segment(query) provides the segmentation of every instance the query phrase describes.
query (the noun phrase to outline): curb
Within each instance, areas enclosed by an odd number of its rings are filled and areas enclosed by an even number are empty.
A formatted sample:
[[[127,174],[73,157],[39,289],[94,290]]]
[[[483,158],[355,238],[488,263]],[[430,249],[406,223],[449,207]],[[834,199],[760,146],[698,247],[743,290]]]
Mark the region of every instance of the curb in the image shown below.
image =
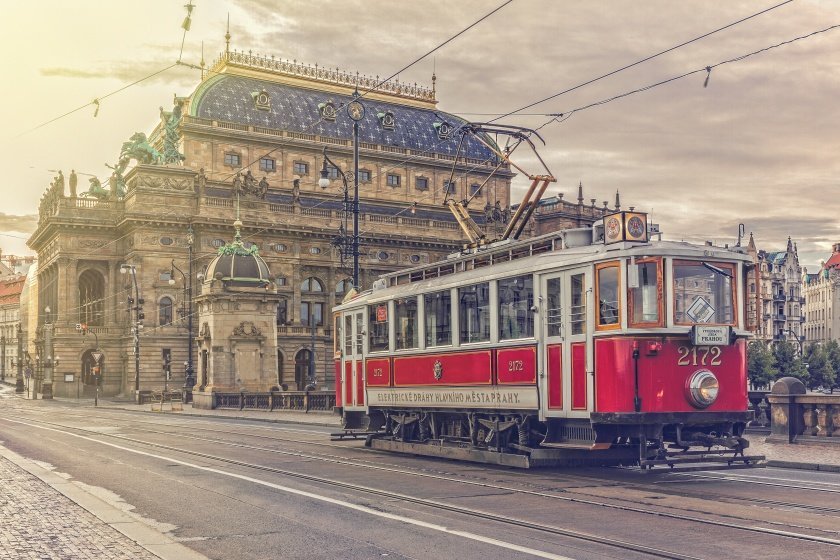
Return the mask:
[[[809,470],[827,472],[840,472],[840,465],[823,464],[815,463],[799,462],[776,460],[768,460],[765,466],[772,467],[805,470]]]
[[[274,418],[266,418],[246,416],[203,414],[183,411],[177,413],[177,416],[184,416],[215,419],[220,418],[253,421],[271,423],[283,423],[299,425],[307,425],[340,429],[342,425],[323,422],[310,422],[292,419]],[[120,410],[124,411],[154,414],[161,414],[163,413],[142,409],[132,409],[115,406],[104,406],[100,405],[98,408],[110,410]]]
[[[0,455],[35,477],[77,505],[93,515],[103,523],[111,527],[152,554],[164,560],[209,560],[209,558],[177,542],[170,537],[88,492],[80,486],[40,466],[36,463],[0,445]]]

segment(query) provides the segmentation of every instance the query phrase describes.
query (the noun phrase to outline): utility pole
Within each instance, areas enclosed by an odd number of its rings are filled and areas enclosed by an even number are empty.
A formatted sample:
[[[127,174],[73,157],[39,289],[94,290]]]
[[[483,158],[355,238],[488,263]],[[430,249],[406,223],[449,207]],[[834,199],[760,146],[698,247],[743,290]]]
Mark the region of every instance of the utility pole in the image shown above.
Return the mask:
[[[23,360],[24,356],[23,349],[23,334],[21,324],[18,322],[17,329],[17,369],[15,391],[17,393],[24,393],[23,368]]]
[[[135,381],[134,385],[136,398],[139,405],[140,373],[140,339],[139,335],[143,325],[142,321],[144,318],[143,308],[144,300],[140,297],[136,274],[136,265],[122,264],[119,271],[123,274],[130,272],[135,294],[134,298],[129,296],[128,300],[129,306],[129,312],[133,311],[135,315],[132,329],[134,346],[135,368]]]

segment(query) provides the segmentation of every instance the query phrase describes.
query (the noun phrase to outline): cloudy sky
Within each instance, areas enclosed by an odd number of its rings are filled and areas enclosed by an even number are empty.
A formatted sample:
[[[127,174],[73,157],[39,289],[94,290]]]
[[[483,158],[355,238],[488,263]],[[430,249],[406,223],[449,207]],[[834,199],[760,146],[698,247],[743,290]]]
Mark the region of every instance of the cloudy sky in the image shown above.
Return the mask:
[[[500,120],[535,128],[562,112],[565,118],[541,129],[547,145],[540,152],[559,181],[552,192],[576,199],[577,183],[583,182],[586,199],[611,200],[620,189],[623,204],[648,210],[670,238],[734,243],[741,222],[767,250],[783,249],[789,235],[797,242],[802,263],[814,267],[840,239],[838,194],[840,185],[840,27],[712,70],[705,88],[706,68],[840,23],[840,0],[795,0],[708,37]],[[110,1],[1,0],[0,43],[7,59],[0,87],[0,159],[3,206],[0,210],[0,245],[6,253],[26,254],[25,240],[35,227],[38,200],[58,168],[107,177],[123,141],[136,131],[150,132],[158,120],[158,106],[171,107],[172,94],[190,95],[199,80],[198,72],[181,65],[102,100],[108,93],[172,64],[179,56],[185,0]],[[783,0],[706,1],[634,0],[516,0],[401,75],[400,80],[427,84],[436,70],[439,108],[475,121],[490,120],[782,3]],[[418,1],[364,0],[196,0],[191,29],[186,36],[182,60],[198,64],[202,41],[208,63],[224,48],[225,21],[229,13],[232,48],[380,76],[388,76],[505,2],[501,0]],[[587,109],[573,110],[700,69],[695,75]],[[91,105],[47,123],[96,99],[101,99],[98,117]]]

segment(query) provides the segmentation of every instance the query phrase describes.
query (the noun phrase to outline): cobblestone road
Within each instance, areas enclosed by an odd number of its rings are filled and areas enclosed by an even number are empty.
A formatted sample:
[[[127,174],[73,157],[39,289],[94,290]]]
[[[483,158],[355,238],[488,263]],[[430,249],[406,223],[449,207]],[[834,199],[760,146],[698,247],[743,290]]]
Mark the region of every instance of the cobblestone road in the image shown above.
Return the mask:
[[[113,559],[154,560],[158,558],[51,487],[46,483],[5,458],[0,456],[0,536],[0,559],[19,560],[29,559],[46,560]]]

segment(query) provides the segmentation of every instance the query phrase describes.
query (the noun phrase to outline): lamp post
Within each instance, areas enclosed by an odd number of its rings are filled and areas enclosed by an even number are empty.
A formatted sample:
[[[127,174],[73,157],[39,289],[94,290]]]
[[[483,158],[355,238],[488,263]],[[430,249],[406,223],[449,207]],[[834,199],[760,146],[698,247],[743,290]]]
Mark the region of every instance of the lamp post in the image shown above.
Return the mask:
[[[15,393],[24,393],[23,368],[23,331],[20,323],[17,324],[17,361],[16,365],[17,369]]]
[[[330,183],[328,163],[337,170],[343,182],[345,218],[349,210],[353,214],[353,236],[349,251],[353,258],[353,287],[359,291],[359,186],[358,182],[359,174],[359,121],[363,119],[365,114],[365,108],[359,100],[359,92],[355,91],[353,100],[347,106],[347,113],[353,122],[353,176],[354,194],[351,208],[348,198],[348,178],[327,155],[325,147],[324,152],[324,161],[318,185],[325,190]],[[346,237],[346,225],[343,229],[341,244],[342,256],[346,256],[348,252]]]
[[[191,393],[192,388],[195,384],[193,354],[192,350],[193,340],[192,283],[192,261],[193,231],[191,225],[188,231],[188,247],[189,251],[188,270],[187,275],[176,265],[174,259],[172,259],[169,283],[171,285],[175,285],[174,272],[176,271],[181,274],[184,284],[184,289],[185,295],[182,315],[186,314],[188,335],[187,338],[187,346],[188,358],[185,364],[185,376],[183,388],[184,396],[184,401],[188,403],[187,395]]]
[[[138,404],[140,404],[139,390],[140,386],[140,340],[139,335],[143,325],[142,320],[144,316],[142,309],[144,301],[139,294],[139,289],[136,276],[136,265],[122,264],[120,268],[121,275],[130,272],[135,294],[134,298],[128,297],[129,308],[129,312],[134,311],[135,315],[134,324],[132,328],[134,346],[135,368],[135,379],[134,388]]]
[[[786,331],[793,336],[794,340],[797,342],[799,347],[800,357],[804,357],[803,348],[803,341],[789,326]]]

